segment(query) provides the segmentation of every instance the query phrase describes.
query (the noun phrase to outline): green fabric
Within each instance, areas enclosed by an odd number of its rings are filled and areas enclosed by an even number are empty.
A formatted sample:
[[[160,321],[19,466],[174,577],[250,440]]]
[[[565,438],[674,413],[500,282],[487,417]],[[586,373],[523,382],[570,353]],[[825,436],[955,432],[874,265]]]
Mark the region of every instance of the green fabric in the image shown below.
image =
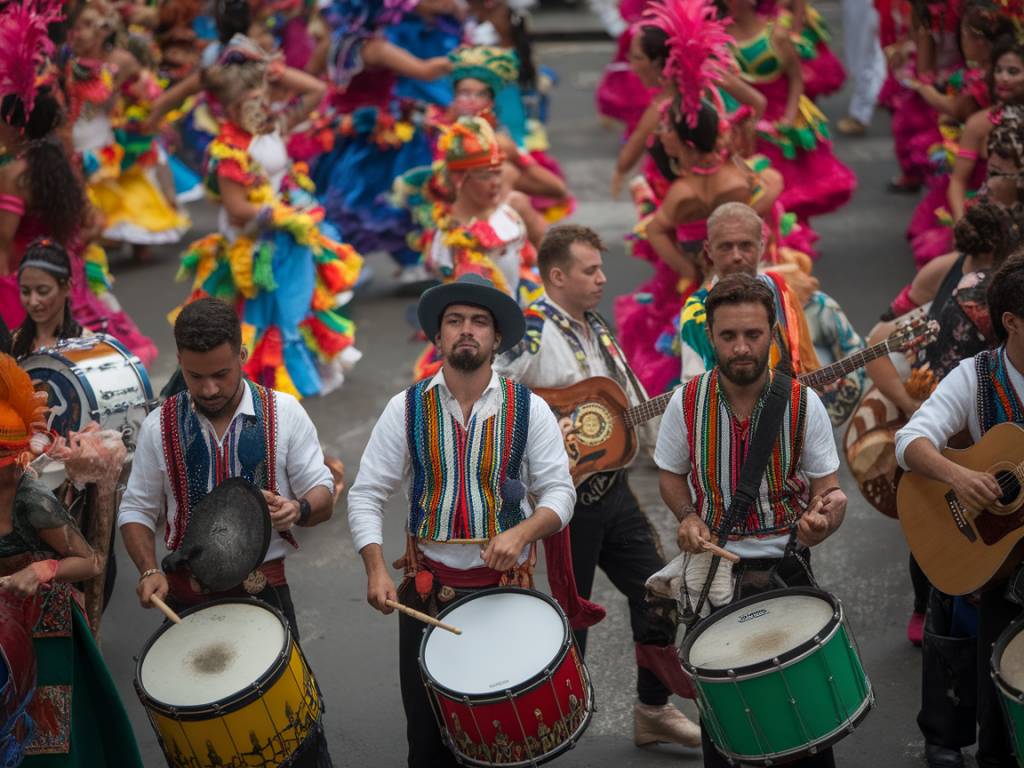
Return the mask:
[[[66,671],[73,665],[72,723],[71,750],[69,754],[31,756],[21,764],[26,768],[145,768],[126,712],[107,668],[83,616],[76,606],[73,610],[73,638],[36,640],[35,645],[39,670],[39,684],[45,684],[58,669]],[[60,652],[61,645],[72,653]]]

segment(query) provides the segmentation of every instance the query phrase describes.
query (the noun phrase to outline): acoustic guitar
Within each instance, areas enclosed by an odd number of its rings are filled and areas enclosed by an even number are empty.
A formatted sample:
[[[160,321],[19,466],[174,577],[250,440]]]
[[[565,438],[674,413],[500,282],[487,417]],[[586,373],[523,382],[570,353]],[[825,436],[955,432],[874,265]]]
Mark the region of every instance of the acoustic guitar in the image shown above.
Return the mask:
[[[595,376],[563,388],[538,388],[533,391],[547,402],[559,421],[570,463],[570,470],[574,483],[578,485],[593,474],[618,470],[628,466],[635,458],[639,444],[636,428],[664,412],[674,393],[670,391],[634,406],[621,386],[612,378]],[[811,388],[823,387],[857,370],[871,360],[933,340],[938,327],[935,321],[919,317],[899,327],[883,341],[818,370],[799,376],[800,381]]]
[[[948,485],[912,472],[905,473],[898,487],[897,506],[902,529],[915,558],[933,585],[946,594],[963,595],[981,588],[993,578],[1008,561],[1017,545],[1024,537],[1024,428],[1011,422],[994,426],[972,447],[960,450],[947,448],[942,455],[961,466],[994,474],[1004,493],[995,505],[980,511],[966,507]]]

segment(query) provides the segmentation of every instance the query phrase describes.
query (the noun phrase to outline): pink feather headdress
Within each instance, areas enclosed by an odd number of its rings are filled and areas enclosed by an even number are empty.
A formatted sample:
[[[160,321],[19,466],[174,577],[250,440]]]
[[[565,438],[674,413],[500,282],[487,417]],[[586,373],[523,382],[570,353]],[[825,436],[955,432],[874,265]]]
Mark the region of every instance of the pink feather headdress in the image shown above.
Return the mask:
[[[732,38],[725,30],[730,19],[718,19],[713,0],[664,0],[651,4],[645,12],[644,22],[657,27],[667,34],[669,53],[662,74],[675,84],[679,92],[682,113],[691,129],[696,126],[702,98],[706,90],[714,85],[730,67],[731,57],[728,46]]]
[[[60,0],[23,0],[9,4],[0,15],[0,94],[15,94],[24,104],[26,116],[31,115],[37,90],[37,76],[46,60],[53,54],[55,46],[48,36],[48,25],[63,18]]]

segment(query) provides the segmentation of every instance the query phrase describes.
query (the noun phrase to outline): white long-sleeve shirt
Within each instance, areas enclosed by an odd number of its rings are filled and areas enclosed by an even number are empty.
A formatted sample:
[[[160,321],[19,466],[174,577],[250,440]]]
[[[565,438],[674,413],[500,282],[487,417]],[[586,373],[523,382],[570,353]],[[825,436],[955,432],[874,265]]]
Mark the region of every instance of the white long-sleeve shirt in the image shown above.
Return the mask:
[[[826,410],[817,393],[807,389],[807,408],[803,449],[799,459],[798,476],[815,479],[827,476],[837,471],[840,463],[831,424]],[[692,465],[688,441],[688,434],[683,408],[684,387],[679,387],[673,396],[662,419],[656,446],[654,460],[660,469],[686,477],[691,495],[694,495],[694,485],[690,475]],[[749,537],[729,542],[729,549],[744,558],[764,558],[781,557],[784,553],[788,535],[761,538]],[[763,478],[758,491],[764,499],[768,496],[767,480]],[[728,493],[723,500],[728,509],[732,493]]]
[[[922,437],[928,439],[937,450],[945,449],[949,438],[967,428],[974,442],[981,438],[981,430],[978,411],[976,403],[978,384],[975,359],[972,357],[964,360],[940,381],[937,387],[913,415],[906,425],[897,432],[895,450],[898,463],[905,469],[910,469],[905,461],[905,453],[908,446],[915,440]],[[1005,358],[1010,381],[1019,398],[1024,399],[1024,373],[1016,369],[1007,355]]]
[[[390,400],[376,424],[363,454],[357,475],[348,495],[348,520],[355,548],[358,552],[371,543],[383,545],[384,505],[400,484],[404,485],[407,499],[411,485],[411,464],[406,434],[406,394],[402,391]],[[556,419],[545,402],[531,393],[528,436],[523,461],[522,480],[530,494],[536,497],[536,507],[548,507],[557,514],[564,527],[572,517],[576,494],[569,472],[567,455]],[[428,557],[447,566],[465,570],[483,565],[480,546],[419,541],[420,550]],[[492,374],[489,384],[473,407],[471,417],[486,419],[496,413],[499,399],[497,374]],[[439,387],[443,407],[466,427],[461,406],[445,384],[443,367],[430,382],[429,387]],[[527,497],[521,501],[524,518],[534,513]],[[530,550],[526,547],[520,557],[522,563]]]
[[[299,499],[318,486],[323,486],[333,493],[333,477],[326,466],[315,426],[304,409],[295,398],[288,394],[273,392],[277,410],[277,450],[275,458],[278,494],[289,499]],[[176,508],[176,502],[167,471],[162,442],[160,409],[156,409],[147,416],[140,430],[130,477],[119,509],[118,526],[137,522],[154,531],[166,507],[167,524],[173,537]],[[202,414],[197,412],[199,422],[210,438],[220,447],[232,432],[242,428],[244,417],[256,417],[251,389],[245,384],[243,395],[229,426],[218,441],[212,425]],[[265,561],[283,557],[293,548],[273,530]],[[211,490],[214,486],[212,475],[208,483]]]

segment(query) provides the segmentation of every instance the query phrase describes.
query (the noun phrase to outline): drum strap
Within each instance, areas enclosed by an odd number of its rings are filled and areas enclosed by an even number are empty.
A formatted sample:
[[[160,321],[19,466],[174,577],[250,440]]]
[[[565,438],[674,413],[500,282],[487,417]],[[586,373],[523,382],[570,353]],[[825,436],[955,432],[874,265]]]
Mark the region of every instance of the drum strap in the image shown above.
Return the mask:
[[[792,377],[776,369],[746,457],[740,471],[738,482],[719,533],[718,546],[724,546],[737,522],[747,514],[757,498],[760,485],[772,453],[776,439],[780,432],[787,405],[792,391]],[[691,606],[687,590],[683,590],[684,604],[683,624],[688,630],[696,623],[707,597],[721,560],[716,554],[712,559],[704,584],[695,606]]]

